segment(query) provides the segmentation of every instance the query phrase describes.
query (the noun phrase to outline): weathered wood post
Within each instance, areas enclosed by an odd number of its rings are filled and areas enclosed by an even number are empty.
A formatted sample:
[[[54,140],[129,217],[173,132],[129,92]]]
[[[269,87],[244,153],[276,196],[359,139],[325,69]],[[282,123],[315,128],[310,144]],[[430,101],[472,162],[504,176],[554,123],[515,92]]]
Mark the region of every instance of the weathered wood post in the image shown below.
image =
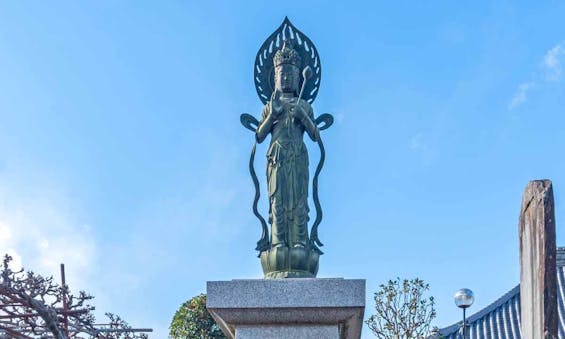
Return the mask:
[[[552,184],[550,180],[536,180],[528,183],[523,194],[519,224],[520,252],[521,277],[520,281],[521,315],[521,337],[527,339],[536,339],[540,338],[553,339],[558,337],[557,288],[555,224],[554,209],[554,202]]]

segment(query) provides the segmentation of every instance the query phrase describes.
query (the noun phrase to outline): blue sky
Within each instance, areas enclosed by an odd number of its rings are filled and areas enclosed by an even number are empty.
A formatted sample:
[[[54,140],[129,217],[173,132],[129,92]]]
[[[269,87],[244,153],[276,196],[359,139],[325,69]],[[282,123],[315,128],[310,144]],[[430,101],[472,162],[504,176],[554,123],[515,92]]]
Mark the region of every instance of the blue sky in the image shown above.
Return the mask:
[[[565,245],[559,222],[565,219],[565,132],[565,24],[565,1],[527,3],[506,1],[422,2],[266,2],[110,1],[0,2],[0,252],[10,251],[27,268],[54,275],[60,262],[66,262],[70,286],[94,293],[98,310],[116,312],[136,326],[155,328],[154,338],[165,338],[172,314],[184,300],[205,291],[205,281],[261,277],[260,264],[253,249],[261,230],[251,211],[253,188],[246,166],[254,137],[238,123],[243,111],[258,116],[262,108],[252,81],[254,56],[262,42],[287,17],[314,41],[321,56],[323,77],[320,92],[314,104],[315,114],[332,113],[337,122],[322,134],[328,157],[319,182],[324,218],[319,230],[326,254],[321,258],[319,277],[367,278],[367,315],[372,314],[370,297],[379,284],[395,277],[420,277],[429,283],[437,302],[437,326],[447,326],[461,317],[451,298],[461,286],[474,289],[477,299],[471,311],[479,310],[516,285],[519,279],[517,225],[522,191],[529,179],[552,178],[556,197],[557,243]],[[260,146],[256,160],[257,173],[263,173],[265,146]],[[309,143],[311,161],[318,161],[317,147]]]

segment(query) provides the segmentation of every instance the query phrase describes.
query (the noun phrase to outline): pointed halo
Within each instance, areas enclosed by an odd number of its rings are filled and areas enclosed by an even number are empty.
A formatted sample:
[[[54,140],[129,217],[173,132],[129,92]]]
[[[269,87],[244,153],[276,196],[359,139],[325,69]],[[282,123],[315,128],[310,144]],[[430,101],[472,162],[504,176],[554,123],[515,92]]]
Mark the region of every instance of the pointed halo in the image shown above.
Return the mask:
[[[308,82],[305,87],[304,93],[302,98],[311,104],[316,98],[319,88],[321,80],[321,64],[318,52],[312,41],[292,24],[286,16],[282,23],[264,42],[257,53],[254,68],[254,80],[257,93],[261,101],[265,104],[268,102],[274,90],[274,74],[273,57],[277,50],[281,49],[284,40],[290,40],[293,44],[296,51],[300,54],[302,61],[302,67],[310,66],[313,71],[313,76]],[[301,77],[299,86],[302,86],[303,79]]]

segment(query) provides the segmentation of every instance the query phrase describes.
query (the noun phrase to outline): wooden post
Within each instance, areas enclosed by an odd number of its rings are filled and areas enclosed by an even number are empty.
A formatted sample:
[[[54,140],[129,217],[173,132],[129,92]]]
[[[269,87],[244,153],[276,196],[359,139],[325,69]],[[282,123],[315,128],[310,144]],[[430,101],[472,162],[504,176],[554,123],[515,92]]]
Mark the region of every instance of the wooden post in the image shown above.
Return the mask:
[[[536,339],[540,338],[551,339],[558,338],[557,286],[554,202],[552,185],[550,180],[536,180],[528,183],[523,194],[519,224],[521,274],[520,285],[521,309],[521,337],[527,339]]]

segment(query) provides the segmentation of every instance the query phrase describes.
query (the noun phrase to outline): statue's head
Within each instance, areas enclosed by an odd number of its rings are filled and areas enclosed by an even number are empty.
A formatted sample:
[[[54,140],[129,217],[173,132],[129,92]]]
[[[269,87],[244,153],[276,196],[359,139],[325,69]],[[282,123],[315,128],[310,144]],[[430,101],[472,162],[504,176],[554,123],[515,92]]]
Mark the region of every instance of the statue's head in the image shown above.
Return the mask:
[[[297,93],[300,79],[300,68],[301,58],[297,51],[294,50],[292,44],[288,41],[284,41],[281,49],[276,52],[273,61],[275,69],[274,76],[275,88],[280,91],[287,93]]]

